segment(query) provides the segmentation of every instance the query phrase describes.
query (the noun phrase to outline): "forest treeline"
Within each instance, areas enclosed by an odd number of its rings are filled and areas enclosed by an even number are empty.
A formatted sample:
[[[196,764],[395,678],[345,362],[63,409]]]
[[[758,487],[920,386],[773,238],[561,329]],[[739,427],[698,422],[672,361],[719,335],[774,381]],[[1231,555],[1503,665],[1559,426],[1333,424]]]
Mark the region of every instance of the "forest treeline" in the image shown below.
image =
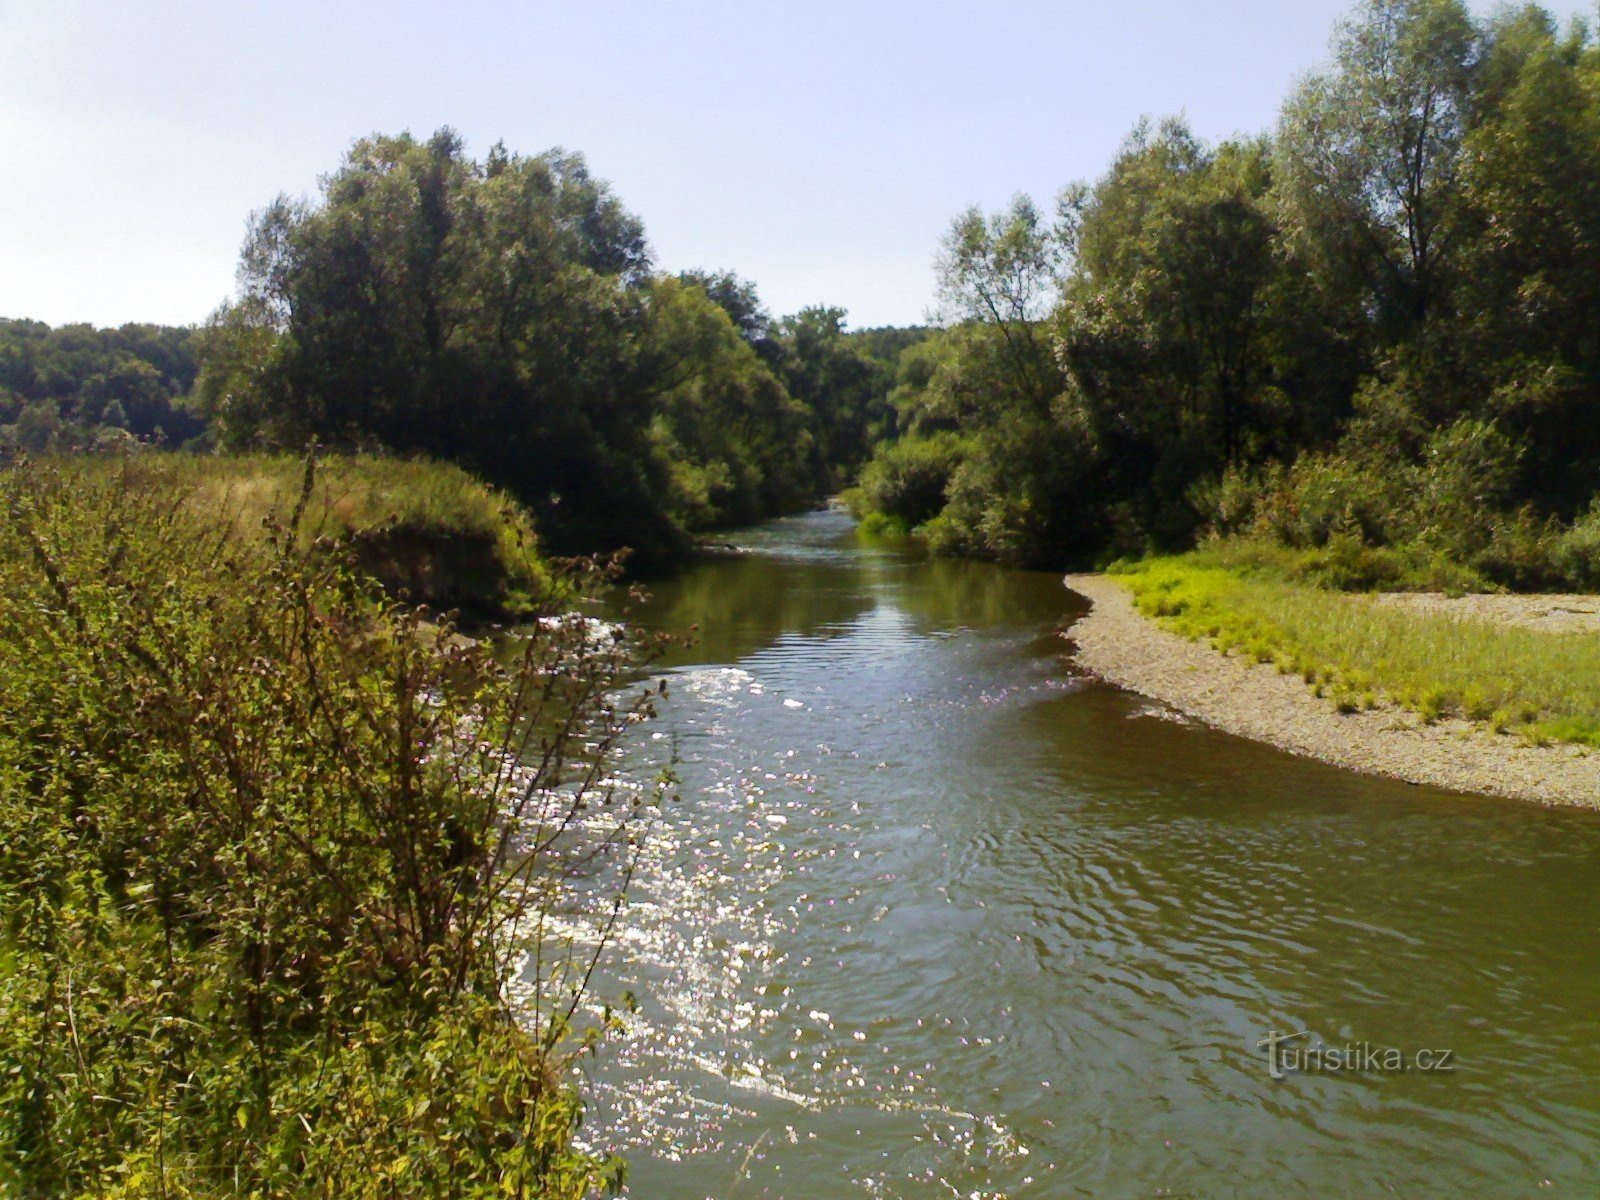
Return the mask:
[[[239,293],[200,330],[129,325],[117,330],[0,321],[0,454],[115,449],[135,440],[226,451],[301,449],[313,439],[332,449],[429,456],[455,462],[509,491],[532,511],[548,550],[582,554],[628,547],[645,560],[663,561],[685,548],[690,534],[799,510],[846,484],[893,426],[888,400],[899,350],[925,334],[917,329],[847,331],[844,309],[818,305],[775,320],[752,284],[727,271],[656,272],[641,223],[573,153],[518,156],[497,145],[481,162],[468,156],[458,135],[444,129],[424,142],[406,134],[360,139],[314,200],[280,198],[253,215],[239,270]]]
[[[531,508],[549,545],[559,552],[629,547],[651,559],[681,548],[689,531],[748,522],[804,507],[848,479],[888,429],[894,342],[847,336],[843,310],[818,306],[774,322],[751,284],[727,272],[654,273],[642,224],[573,153],[518,156],[497,145],[481,162],[468,156],[456,134],[444,129],[429,139],[377,136],[357,142],[315,200],[281,198],[255,215],[241,261],[239,293],[200,336],[198,398],[222,447],[292,448],[314,438],[331,445],[428,454],[457,462],[512,492]]]
[[[1562,27],[1535,5],[1476,20],[1459,0],[1368,0],[1335,33],[1331,63],[1296,86],[1273,133],[1206,144],[1180,119],[1139,123],[1100,180],[1067,187],[1051,213],[1021,195],[1001,213],[965,212],[953,222],[937,261],[947,327],[905,353],[892,397],[897,433],[865,468],[855,505],[880,523],[917,531],[937,549],[1052,566],[1188,546],[1205,531],[1254,535],[1317,553],[1331,580],[1358,587],[1422,579],[1457,587],[1492,581],[1521,587],[1600,585],[1600,518],[1591,507],[1600,479],[1600,50],[1583,23]]]
[[[1326,579],[1351,585],[1600,587],[1600,323],[1600,44],[1582,22],[1563,27],[1536,5],[1475,19],[1460,0],[1365,0],[1336,31],[1329,65],[1298,83],[1272,132],[1206,143],[1180,119],[1140,122],[1100,179],[1067,187],[1052,209],[1021,195],[1002,211],[960,213],[938,251],[941,328],[846,332],[842,310],[818,306],[775,321],[750,283],[729,272],[658,272],[640,222],[574,153],[468,155],[454,132],[361,139],[313,199],[280,198],[252,216],[235,297],[200,331],[0,325],[0,448],[87,447],[138,436],[226,449],[298,450],[313,439],[339,449],[430,455],[463,465],[525,502],[555,552],[633,547],[648,559],[670,558],[694,532],[790,512],[854,482],[853,504],[871,523],[917,533],[938,551],[1055,567],[1188,546],[1209,532],[1250,535],[1317,556]]]
[[[0,453],[92,450],[125,445],[131,438],[179,446],[201,434],[204,424],[189,402],[198,373],[194,329],[131,323],[118,329],[95,329],[84,324],[52,328],[38,321],[0,319]]]

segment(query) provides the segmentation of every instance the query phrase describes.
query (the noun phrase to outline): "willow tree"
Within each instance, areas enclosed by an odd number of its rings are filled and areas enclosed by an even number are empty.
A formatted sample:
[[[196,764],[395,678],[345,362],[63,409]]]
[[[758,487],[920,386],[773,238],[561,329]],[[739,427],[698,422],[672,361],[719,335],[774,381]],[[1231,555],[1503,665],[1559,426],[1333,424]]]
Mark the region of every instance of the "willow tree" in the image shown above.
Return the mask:
[[[1388,337],[1403,336],[1422,324],[1443,294],[1445,270],[1456,250],[1453,223],[1463,140],[1469,121],[1473,70],[1478,53],[1477,30],[1462,0],[1366,0],[1336,33],[1332,69],[1306,78],[1287,102],[1280,122],[1278,163],[1285,223],[1326,283],[1354,289],[1375,309]]]
[[[1561,34],[1545,12],[1531,8],[1501,15],[1486,29],[1475,126],[1467,138],[1461,197],[1472,240],[1464,248],[1456,340],[1474,350],[1476,393],[1488,399],[1488,414],[1528,441],[1522,495],[1566,515],[1588,504],[1600,475],[1600,336],[1594,317],[1600,302],[1600,124],[1600,51],[1580,26]]]
[[[482,163],[468,157],[454,132],[444,129],[423,143],[406,134],[360,139],[314,201],[281,197],[254,215],[241,261],[239,297],[215,318],[203,346],[202,394],[228,443],[297,444],[312,436],[336,445],[379,445],[402,451],[422,451],[459,461],[511,489],[532,506],[558,545],[587,550],[627,543],[652,547],[670,540],[662,466],[649,450],[652,390],[641,365],[650,266],[642,226],[587,169],[581,157],[557,151],[525,158],[496,147]]]
[[[1030,197],[1018,194],[1006,209],[987,216],[975,206],[956,216],[942,242],[936,264],[941,312],[947,323],[971,323],[991,328],[1005,350],[1012,390],[1041,407],[1060,391],[1058,374],[1051,368],[1051,349],[1042,323],[1058,297],[1061,246],[1057,230],[1048,224]]]
[[[1227,467],[1258,460],[1275,447],[1287,410],[1272,351],[1279,315],[1274,304],[1283,272],[1275,224],[1265,199],[1271,180],[1268,150],[1260,140],[1205,146],[1180,119],[1136,126],[1104,178],[1075,192],[1071,213],[1072,272],[1056,320],[1058,351],[1070,379],[1070,405],[1091,431],[1100,458],[1106,502],[1119,508],[1123,542],[1183,543],[1198,520],[1189,495],[1196,484],[1221,475]]]

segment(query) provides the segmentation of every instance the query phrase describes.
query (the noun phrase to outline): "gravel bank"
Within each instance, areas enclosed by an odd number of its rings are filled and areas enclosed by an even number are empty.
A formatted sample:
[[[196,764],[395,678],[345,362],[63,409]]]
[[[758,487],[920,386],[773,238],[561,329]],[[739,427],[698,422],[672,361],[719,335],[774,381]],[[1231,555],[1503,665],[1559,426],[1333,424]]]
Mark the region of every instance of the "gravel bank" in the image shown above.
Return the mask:
[[[1100,575],[1068,575],[1065,586],[1089,599],[1094,607],[1069,630],[1080,666],[1112,683],[1170,705],[1210,726],[1350,769],[1443,788],[1555,804],[1600,807],[1600,754],[1575,746],[1535,747],[1468,722],[1446,719],[1427,726],[1409,711],[1390,706],[1340,715],[1331,702],[1314,696],[1299,676],[1283,674],[1164,630],[1137,612],[1127,591]],[[1583,600],[1586,607],[1594,607],[1593,598],[1540,597],[1539,601]],[[1506,615],[1474,610],[1473,617],[1507,619]]]
[[[1501,624],[1517,625],[1547,633],[1600,632],[1600,597],[1589,595],[1559,594],[1518,595],[1508,594],[1474,594],[1452,597],[1439,593],[1385,593],[1374,597],[1375,601],[1386,606]]]

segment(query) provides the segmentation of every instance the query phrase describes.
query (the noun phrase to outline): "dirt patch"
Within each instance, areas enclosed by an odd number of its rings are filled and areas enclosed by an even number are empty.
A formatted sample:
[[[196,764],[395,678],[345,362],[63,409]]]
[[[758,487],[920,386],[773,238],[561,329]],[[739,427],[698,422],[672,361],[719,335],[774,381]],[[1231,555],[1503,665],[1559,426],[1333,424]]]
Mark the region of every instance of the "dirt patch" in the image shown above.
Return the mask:
[[[346,540],[360,568],[377,579],[391,596],[438,610],[457,609],[471,619],[489,619],[504,616],[507,593],[512,584],[492,538],[473,534],[449,534],[390,528],[353,534]]]

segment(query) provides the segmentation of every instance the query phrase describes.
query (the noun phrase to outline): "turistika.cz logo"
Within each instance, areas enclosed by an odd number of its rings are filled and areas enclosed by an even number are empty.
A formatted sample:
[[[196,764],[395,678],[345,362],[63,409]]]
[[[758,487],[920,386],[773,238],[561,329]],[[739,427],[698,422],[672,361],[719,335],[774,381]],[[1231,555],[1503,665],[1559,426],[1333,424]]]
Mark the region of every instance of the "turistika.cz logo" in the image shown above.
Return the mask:
[[[1455,1051],[1448,1049],[1420,1049],[1409,1053],[1398,1048],[1377,1046],[1365,1041],[1331,1046],[1318,1041],[1303,1042],[1311,1036],[1308,1030],[1289,1034],[1271,1030],[1256,1046],[1266,1051],[1269,1076],[1276,1081],[1295,1073],[1326,1074],[1351,1073],[1452,1072],[1455,1068]]]

